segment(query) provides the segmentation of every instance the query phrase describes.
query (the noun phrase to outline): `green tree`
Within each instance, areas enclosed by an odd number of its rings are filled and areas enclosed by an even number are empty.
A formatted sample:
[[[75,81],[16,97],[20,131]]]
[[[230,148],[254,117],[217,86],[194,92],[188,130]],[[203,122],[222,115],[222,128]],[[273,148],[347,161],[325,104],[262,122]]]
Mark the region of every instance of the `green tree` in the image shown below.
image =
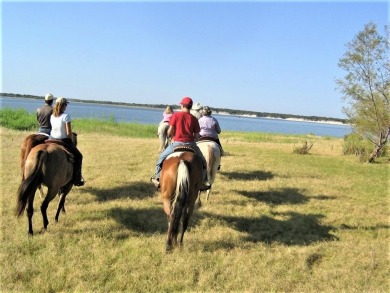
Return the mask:
[[[373,151],[370,155],[368,161],[373,162],[388,141],[390,133],[390,98],[389,94],[390,82],[389,43],[389,30],[386,26],[384,36],[379,33],[375,24],[371,22],[365,26],[364,30],[358,33],[352,41],[347,44],[347,51],[339,61],[339,67],[347,72],[345,77],[336,81],[343,95],[343,99],[349,103],[343,108],[343,112],[347,115],[352,125],[354,132],[369,140],[373,145]]]

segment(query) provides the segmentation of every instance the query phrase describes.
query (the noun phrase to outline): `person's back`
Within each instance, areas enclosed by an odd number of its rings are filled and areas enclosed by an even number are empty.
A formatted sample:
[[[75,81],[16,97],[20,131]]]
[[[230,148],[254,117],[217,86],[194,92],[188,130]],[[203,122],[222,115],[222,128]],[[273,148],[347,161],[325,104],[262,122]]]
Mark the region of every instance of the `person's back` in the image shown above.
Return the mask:
[[[51,130],[51,125],[50,118],[53,112],[53,106],[52,108],[53,99],[53,95],[51,94],[46,94],[45,99],[45,105],[37,109],[36,113],[36,117],[39,127],[38,131],[39,133],[43,133],[49,135]]]
[[[69,114],[65,113],[65,111],[69,102],[66,98],[59,97],[56,101],[51,118],[52,129],[50,135],[50,139],[55,139],[60,140],[64,142],[66,146],[65,147],[74,155],[73,178],[73,185],[80,186],[84,185],[84,180],[82,176],[82,163],[83,157],[81,153],[74,144],[71,138],[72,135],[71,118]]]
[[[191,114],[190,111],[193,103],[191,98],[185,97],[180,101],[181,108],[181,112],[175,112],[171,118],[169,123],[168,136],[173,138],[173,143],[168,146],[161,154],[156,164],[155,174],[150,179],[158,189],[160,185],[159,182],[160,174],[163,162],[170,154],[174,152],[175,147],[184,145],[192,148],[201,159],[203,164],[203,185],[200,190],[207,190],[211,186],[207,179],[206,163],[203,155],[196,143],[196,139],[198,139],[200,129],[198,119]]]
[[[187,112],[176,112],[172,117],[170,123],[175,128],[175,132],[173,138],[173,142],[195,142],[195,133],[199,133],[200,130],[198,120],[191,114]]]
[[[221,142],[220,144],[219,136],[217,136],[221,133],[221,129],[218,121],[215,117],[211,116],[212,112],[210,108],[211,107],[205,106],[203,109],[203,116],[199,119],[200,131],[201,140],[203,138],[210,138],[214,140],[221,148],[221,152],[223,152]]]

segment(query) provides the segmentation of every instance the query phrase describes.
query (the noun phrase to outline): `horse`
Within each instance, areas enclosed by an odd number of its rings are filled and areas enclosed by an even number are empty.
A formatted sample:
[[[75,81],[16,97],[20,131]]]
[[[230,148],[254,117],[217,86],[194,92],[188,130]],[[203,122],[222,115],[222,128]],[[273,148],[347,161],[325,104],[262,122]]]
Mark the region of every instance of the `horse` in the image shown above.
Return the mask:
[[[20,167],[22,171],[22,179],[24,179],[23,176],[23,169],[28,155],[33,147],[34,147],[45,142],[45,140],[49,138],[49,135],[48,135],[44,133],[33,133],[35,134],[31,134],[24,138],[21,145],[20,152]]]
[[[57,143],[48,143],[46,140],[46,143],[38,145],[32,148],[28,155],[23,168],[23,178],[18,189],[17,195],[16,216],[20,218],[27,206],[28,228],[29,235],[33,235],[32,219],[34,211],[33,208],[34,199],[37,188],[44,184],[47,188],[47,193],[41,205],[41,211],[43,219],[43,229],[46,230],[49,223],[47,216],[47,209],[49,204],[58,193],[60,197],[54,221],[58,222],[60,211],[65,212],[65,199],[67,195],[71,190],[73,186],[73,156],[61,145]]]
[[[170,144],[171,140],[168,136],[168,133],[169,123],[165,122],[164,123],[160,123],[158,128],[159,144],[159,152],[161,152],[165,150],[169,144]]]
[[[22,177],[22,181],[24,178],[24,173],[23,171],[26,159],[32,148],[40,144],[43,144],[49,137],[49,135],[45,133],[41,133],[37,132],[39,133],[34,133],[27,136],[26,136],[22,142],[20,149],[20,165]],[[71,138],[74,144],[77,146],[77,133],[73,132],[72,131],[72,136]],[[39,185],[40,197],[43,198],[44,194],[43,187]]]
[[[178,244],[177,241],[180,225],[180,221],[182,222],[180,242],[182,246],[184,234],[188,226],[189,220],[193,213],[195,203],[199,190],[202,185],[202,161],[194,151],[176,151],[165,159],[162,168],[160,179],[160,186],[164,210],[167,216],[168,224],[166,247],[166,253],[170,252]]]
[[[216,174],[219,169],[221,160],[221,149],[219,145],[214,141],[210,140],[198,140],[197,144],[203,155],[206,161],[207,167],[207,177],[211,185],[210,189],[206,191],[206,201],[208,201],[211,192],[212,186],[215,180]],[[198,200],[199,206],[201,205],[200,192],[199,193],[199,198]]]

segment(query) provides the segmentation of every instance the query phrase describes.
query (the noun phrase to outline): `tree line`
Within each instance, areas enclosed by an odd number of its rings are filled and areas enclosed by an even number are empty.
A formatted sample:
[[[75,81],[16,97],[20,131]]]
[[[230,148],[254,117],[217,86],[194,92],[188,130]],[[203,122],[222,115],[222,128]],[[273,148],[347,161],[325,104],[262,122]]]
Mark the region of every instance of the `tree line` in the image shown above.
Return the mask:
[[[224,113],[232,115],[247,116],[262,118],[292,119],[297,119],[320,122],[324,121],[329,122],[337,122],[345,124],[348,123],[347,119],[335,118],[331,117],[313,116],[306,116],[290,114],[274,113],[264,112],[260,112],[244,110],[238,110],[226,108],[222,108],[212,107],[213,113]],[[168,104],[146,104],[132,103],[120,102],[104,101],[92,100],[72,99],[72,101],[79,102],[95,104],[105,104],[125,106],[139,107],[156,108],[162,109],[169,105]],[[39,96],[23,94],[5,93],[0,93],[0,96],[13,97],[18,98],[41,99],[45,96]],[[175,109],[179,109],[179,105],[170,105],[172,107]]]

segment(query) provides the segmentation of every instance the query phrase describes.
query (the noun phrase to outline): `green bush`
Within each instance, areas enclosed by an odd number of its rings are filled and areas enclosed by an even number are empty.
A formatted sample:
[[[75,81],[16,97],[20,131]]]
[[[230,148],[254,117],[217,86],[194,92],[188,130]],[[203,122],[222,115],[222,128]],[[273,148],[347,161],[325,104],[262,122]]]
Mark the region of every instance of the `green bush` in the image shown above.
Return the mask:
[[[358,134],[354,133],[350,133],[352,134],[349,134],[344,137],[343,154],[346,155],[354,155],[359,157],[361,161],[366,161],[368,158],[373,149],[373,147],[371,143]]]
[[[28,113],[26,110],[22,109],[15,109],[5,108],[0,110],[0,126],[1,126],[12,129],[19,130],[32,130],[37,128],[38,126],[37,127],[36,117],[34,113]]]

